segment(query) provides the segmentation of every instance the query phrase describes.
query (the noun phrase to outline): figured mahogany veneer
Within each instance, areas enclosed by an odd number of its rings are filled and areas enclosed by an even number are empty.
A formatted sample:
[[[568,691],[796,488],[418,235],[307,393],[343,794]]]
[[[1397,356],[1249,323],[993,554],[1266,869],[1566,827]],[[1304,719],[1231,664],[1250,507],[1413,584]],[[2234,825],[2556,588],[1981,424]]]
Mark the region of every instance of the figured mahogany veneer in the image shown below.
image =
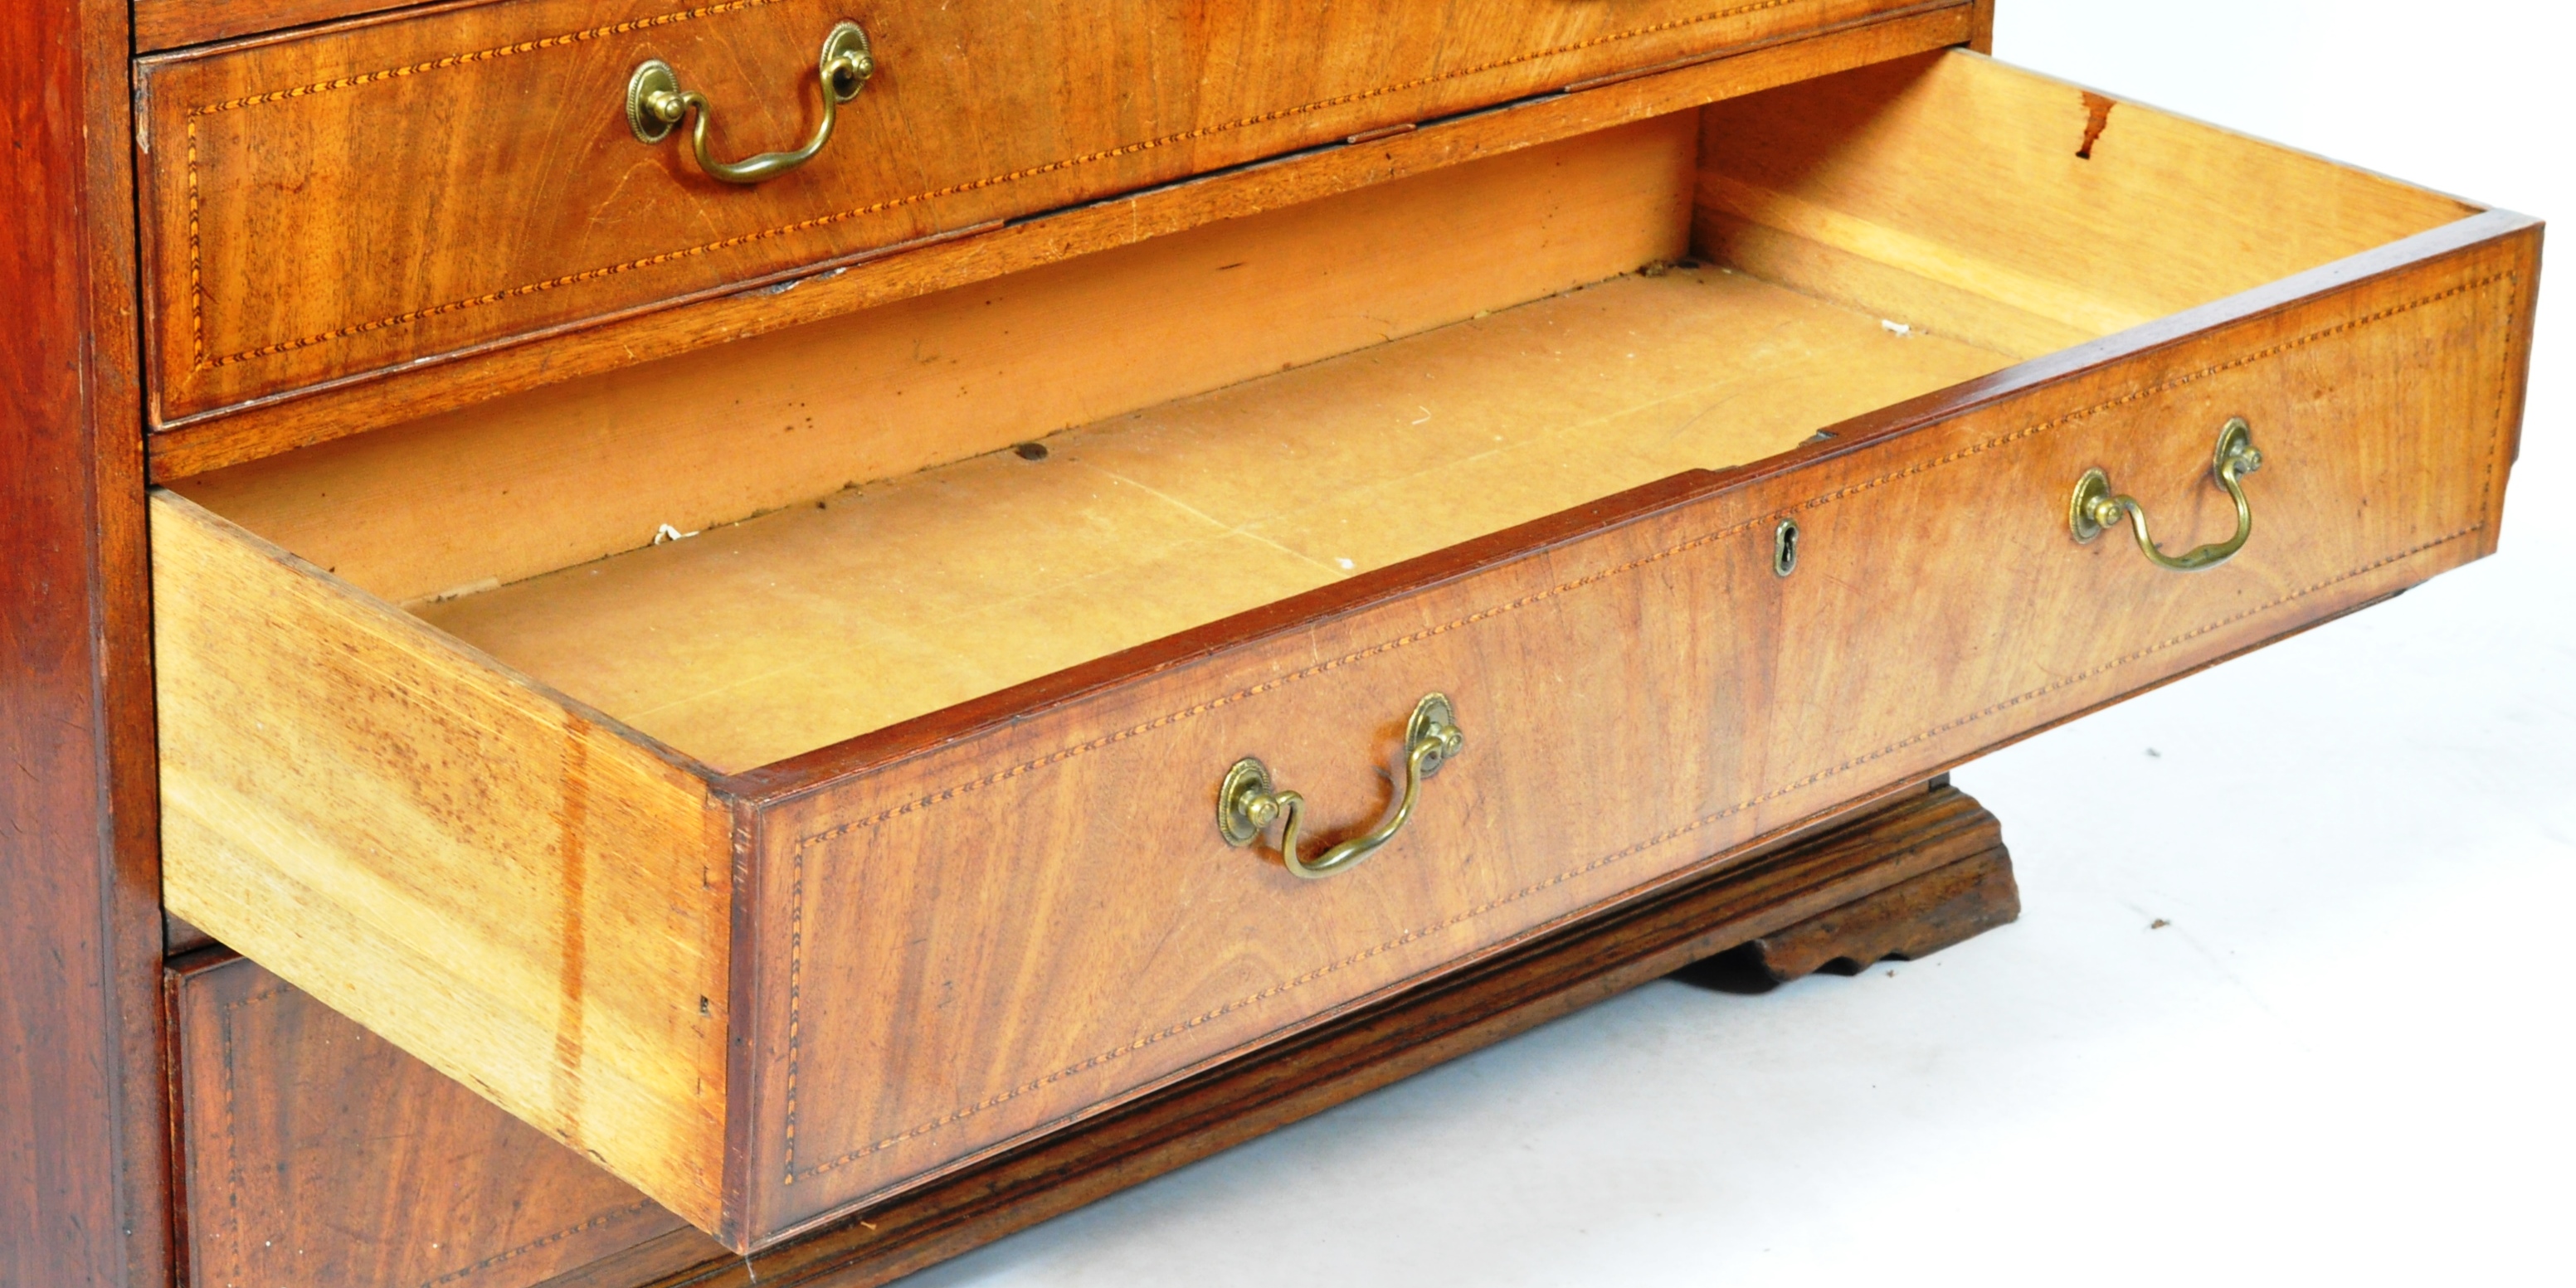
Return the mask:
[[[1875,960],[1892,950],[1914,956],[2013,920],[2019,906],[1999,825],[1974,800],[1938,781],[1890,794],[1702,880],[1676,883],[1313,1026],[1310,1030],[839,1221],[741,1263],[708,1267],[655,1281],[652,1288],[745,1288],[785,1280],[815,1288],[871,1288],[1675,971],[1705,962],[1731,984],[1738,964],[1710,956],[1757,934],[1826,949],[1835,957]],[[560,1288],[610,1288],[585,1278],[566,1281]],[[1862,929],[1864,938],[1837,937],[1844,927]]]
[[[1256,3],[1208,7],[1053,5],[997,0],[848,7],[839,0],[523,0],[426,11],[143,61],[142,131],[155,424],[172,425],[218,410],[834,267],[1013,219],[1612,76],[1921,8],[1920,0],[1625,0],[1617,5],[1495,0],[1468,9]],[[844,17],[864,20],[878,69],[809,166],[747,190],[703,175],[680,142],[639,144],[623,115],[628,74],[645,58],[663,58],[713,103],[721,156],[790,147],[810,134],[819,103],[813,68],[823,34]]]
[[[0,1284],[156,1286],[166,1281],[165,1120],[157,987],[161,952],[145,521],[131,148],[125,135],[130,47],[122,2],[20,0],[0,7],[0,57],[13,69],[0,93],[0,128],[9,139],[0,176],[0,470],[0,765],[0,1022]]]
[[[745,1259],[735,1259],[573,1155],[251,963],[219,952],[174,965],[168,981],[180,1063],[185,1261],[195,1283],[378,1283],[404,1288],[713,1288],[787,1282],[821,1288],[880,1284],[1695,962],[1733,972],[1743,957],[1780,978],[1831,963],[1920,956],[2011,920],[2019,906],[1997,822],[1962,793],[1938,783],[1897,792],[1702,881],[1682,884],[1436,978],[1058,1134]]]
[[[1958,43],[1977,34],[1988,0],[1973,6],[1937,2],[1643,74],[1619,74],[1383,135],[1367,135],[1139,192],[1063,208],[890,254],[823,266],[772,283],[622,317],[596,319],[530,343],[424,358],[413,364],[164,425],[149,438],[152,475],[164,482],[560,382],[608,372],[1083,256],[1521,148],[1537,146],[1755,91]]]
[[[687,1228],[651,1200],[247,960],[217,952],[174,963],[167,976],[184,1172],[185,1282],[202,1285],[363,1284],[400,1288],[521,1288],[652,1241],[675,1245],[641,1274],[685,1266],[721,1254],[700,1236],[664,1238]]]
[[[643,546],[662,524],[697,532],[764,511],[805,510],[863,479],[871,499],[923,470],[1453,323],[1688,253],[1697,144],[1693,117],[1683,112],[1277,210],[552,388],[180,481],[176,489],[379,595],[406,604],[476,584],[508,583]],[[915,534],[926,541],[1003,531],[960,502],[950,532]]]
[[[161,52],[192,45],[362,16],[404,7],[402,0],[133,0],[133,45],[138,52]]]
[[[172,911],[615,1172],[732,1247],[750,1249],[912,1191],[1595,912],[1712,873],[1770,839],[2003,743],[2390,593],[2491,550],[2520,413],[2539,226],[2133,107],[1956,53],[1786,88],[1710,108],[1685,175],[1691,253],[1736,270],[1658,269],[1102,423],[1063,439],[1065,460],[966,462],[956,505],[889,503],[837,573],[785,585],[834,545],[833,509],[777,516],[501,590],[423,609],[445,632],[172,492],[153,498],[167,888]],[[580,659],[668,649],[679,677],[769,651],[856,690],[896,690],[1010,620],[984,614],[1080,559],[1113,573],[1138,545],[1129,512],[1061,482],[1081,470],[1147,487],[1217,529],[1305,560],[1315,576],[1244,580],[1224,541],[1151,577],[1103,577],[1094,620],[1065,620],[1068,655],[944,693],[928,715],[850,713],[737,760],[602,690],[586,705],[551,682]],[[1381,813],[1404,715],[1428,691],[1450,694],[1468,738],[1395,844],[1356,872],[1311,884],[1218,837],[1213,795],[1227,764],[1258,754],[1341,835]],[[2169,544],[2215,539],[2234,517],[2208,477],[2211,442],[2229,416],[2248,418],[2269,464],[2251,480],[2257,538],[2223,569],[2183,577],[2153,568],[2119,537],[2080,546],[2067,533],[2067,493],[2095,465],[2148,505]],[[1386,372],[1492,394],[1467,419],[1525,455],[1492,475],[1444,446]],[[1024,530],[1029,570],[945,558],[961,518]],[[892,586],[927,654],[894,651],[856,608]],[[840,486],[831,446],[871,427],[832,422],[810,437],[817,496]],[[1009,409],[953,421],[960,446],[1014,427]],[[853,628],[794,644],[795,616],[841,612]],[[1188,316],[1193,296],[1169,291],[1119,323]],[[858,493],[937,495],[941,471]],[[1783,521],[1799,526],[1795,570],[1774,566]],[[1186,340],[1126,366],[1191,365]],[[1651,324],[1693,308],[1711,320],[1659,336]],[[1696,433],[1692,469],[1655,453]],[[469,464],[423,486],[482,488]],[[1889,407],[1847,406],[1873,380]]]

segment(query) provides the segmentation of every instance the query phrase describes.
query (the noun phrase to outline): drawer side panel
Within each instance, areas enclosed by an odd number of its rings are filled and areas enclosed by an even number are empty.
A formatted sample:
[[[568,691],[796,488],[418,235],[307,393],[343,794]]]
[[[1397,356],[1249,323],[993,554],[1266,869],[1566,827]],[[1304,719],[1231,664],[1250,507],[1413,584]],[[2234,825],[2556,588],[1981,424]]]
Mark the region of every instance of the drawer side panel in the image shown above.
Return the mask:
[[[703,1228],[715,1224],[726,1082],[730,813],[700,779],[413,621],[172,494],[151,497],[165,903],[172,912],[616,1173]]]
[[[2322,269],[2311,297],[2218,308],[2170,343],[2145,333],[1842,427],[1844,442],[1713,481],[1688,500],[1416,592],[1187,660],[889,765],[779,800],[763,817],[758,1071],[749,1175],[754,1242],[898,1188],[1617,897],[1701,868],[1770,834],[2389,593],[2490,550],[2517,404],[2518,319],[2536,270],[2534,229],[2340,286]],[[1238,756],[1257,755],[1319,810],[1320,833],[1347,836],[1381,815],[1405,712],[1433,689],[1453,696],[1468,750],[1428,786],[1406,834],[1362,869],[1318,883],[1292,880],[1270,852],[1228,849],[1214,825],[1217,780]],[[2065,526],[2072,484],[2096,464],[2148,505],[2170,547],[2217,539],[2234,515],[2207,475],[2218,425],[2245,415],[2270,463],[2251,480],[2258,535],[2238,560],[2208,574],[2166,574],[2115,539],[2079,546]],[[1774,574],[1774,532],[1793,517],[1803,530],[1795,573]]]

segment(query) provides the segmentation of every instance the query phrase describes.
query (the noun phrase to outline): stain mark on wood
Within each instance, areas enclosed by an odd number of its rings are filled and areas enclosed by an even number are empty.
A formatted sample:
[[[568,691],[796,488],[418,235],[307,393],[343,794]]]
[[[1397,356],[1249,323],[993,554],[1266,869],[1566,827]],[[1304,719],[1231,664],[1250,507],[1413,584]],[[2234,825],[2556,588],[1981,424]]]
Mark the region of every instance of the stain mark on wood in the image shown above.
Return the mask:
[[[2093,158],[2095,147],[2107,128],[2114,101],[2101,95],[2086,91],[2081,94],[2087,110],[2087,122],[2081,145],[2076,153],[2079,158],[2089,160]]]

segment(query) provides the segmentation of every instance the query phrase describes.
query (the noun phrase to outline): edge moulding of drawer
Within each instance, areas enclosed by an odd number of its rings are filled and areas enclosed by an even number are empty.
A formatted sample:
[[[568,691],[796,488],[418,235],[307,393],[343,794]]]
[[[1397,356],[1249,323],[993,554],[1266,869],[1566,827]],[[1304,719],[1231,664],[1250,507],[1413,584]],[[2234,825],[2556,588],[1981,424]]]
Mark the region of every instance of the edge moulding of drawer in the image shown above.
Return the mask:
[[[1066,407],[978,397],[975,412],[833,418],[760,460],[809,470],[812,500],[669,544],[578,552],[462,597],[414,599],[448,574],[367,554],[371,517],[525,483],[481,475],[473,422],[361,437],[152,498],[167,895],[172,912],[576,1149],[736,1249],[756,1248],[923,1185],[1614,904],[1693,879],[1817,818],[2490,553],[2520,421],[2540,226],[1959,53],[1876,67],[1233,224],[1029,278],[1058,324],[1018,350],[1116,379]],[[1301,882],[1269,833],[1238,849],[1218,829],[1219,777],[1250,756],[1310,802],[1325,842],[1357,836],[1403,791],[1408,712],[1439,692],[1463,733],[1384,852],[1351,872]],[[2234,560],[2187,575],[2154,567],[2122,532],[2079,544],[2068,497],[2093,467],[2138,501],[2169,551],[2223,538],[2239,515],[2213,480],[2212,442],[2242,417],[2265,461],[2242,485],[2259,526]],[[1238,372],[1169,337],[1331,311],[1356,279],[1410,321]],[[1407,241],[1442,201],[1486,203],[1515,166],[1551,167],[1578,217]],[[866,315],[773,351],[843,376],[875,370]],[[847,493],[837,451],[908,427],[910,456]],[[1337,227],[1358,259],[1303,260],[1282,245]],[[514,525],[466,524],[449,544],[527,547]],[[371,452],[406,477],[403,507],[366,491]],[[1003,361],[939,379],[1012,390],[1025,369]],[[1154,274],[1238,250],[1256,281],[1215,260],[1184,290]],[[1004,296],[971,294],[896,317],[909,329]],[[1504,295],[1409,303],[1412,280]],[[1370,244],[1431,262],[1380,280]],[[551,492],[543,519],[578,525],[585,497]],[[543,404],[577,425],[600,384]],[[1024,454],[973,455],[1073,424]]]

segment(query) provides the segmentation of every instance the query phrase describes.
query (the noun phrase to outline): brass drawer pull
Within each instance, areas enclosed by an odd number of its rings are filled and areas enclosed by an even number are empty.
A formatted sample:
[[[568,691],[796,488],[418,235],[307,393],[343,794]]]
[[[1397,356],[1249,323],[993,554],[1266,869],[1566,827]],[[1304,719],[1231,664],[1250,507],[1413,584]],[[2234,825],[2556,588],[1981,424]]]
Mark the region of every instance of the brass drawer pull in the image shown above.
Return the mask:
[[[1422,783],[1463,750],[1463,735],[1456,725],[1450,699],[1436,692],[1420,699],[1407,725],[1404,787],[1400,800],[1385,820],[1366,834],[1331,847],[1308,863],[1297,858],[1303,819],[1303,798],[1294,791],[1275,788],[1268,768],[1257,758],[1245,757],[1230,768],[1221,783],[1218,808],[1219,830],[1230,845],[1243,848],[1256,842],[1274,819],[1285,818],[1280,852],[1289,871],[1300,878],[1319,879],[1353,868],[1395,837],[1412,815]]]
[[[2141,504],[2128,495],[2114,495],[2106,475],[2099,467],[2087,471],[2077,483],[2070,504],[2070,527],[2077,542],[2087,544],[2118,523],[2124,513],[2132,521],[2138,547],[2147,558],[2160,567],[2179,572],[2203,571],[2227,562],[2243,548],[2253,532],[2253,516],[2241,479],[2260,469],[2264,459],[2251,440],[2250,425],[2242,418],[2231,418],[2221,430],[2212,461],[2212,479],[2231,496],[2237,513],[2237,530],[2231,540],[2198,548],[2179,556],[2166,555],[2151,538],[2147,516]]]
[[[650,146],[664,140],[694,108],[698,114],[691,138],[699,166],[711,177],[734,184],[752,185],[795,169],[813,158],[833,135],[838,105],[854,99],[875,71],[870,44],[864,30],[855,22],[841,21],[826,35],[817,64],[823,92],[823,117],[810,141],[794,151],[761,153],[736,162],[721,162],[708,154],[708,133],[712,107],[702,94],[681,88],[675,71],[659,58],[643,62],[631,74],[626,101],[627,118],[637,139]]]

